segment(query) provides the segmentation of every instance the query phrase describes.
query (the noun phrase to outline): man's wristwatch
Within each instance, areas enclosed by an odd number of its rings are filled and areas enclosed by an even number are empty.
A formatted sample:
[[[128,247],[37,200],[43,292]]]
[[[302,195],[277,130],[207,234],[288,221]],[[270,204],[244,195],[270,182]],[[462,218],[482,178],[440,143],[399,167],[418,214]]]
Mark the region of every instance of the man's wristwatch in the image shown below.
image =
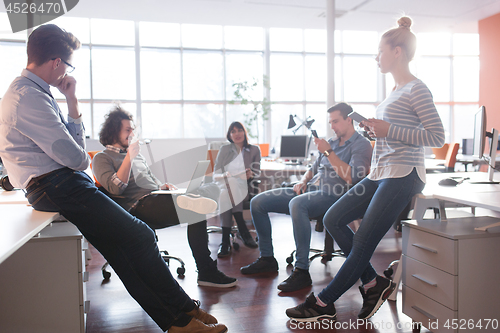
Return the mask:
[[[331,148],[327,150],[322,153],[327,157],[333,152],[333,148],[332,150]]]

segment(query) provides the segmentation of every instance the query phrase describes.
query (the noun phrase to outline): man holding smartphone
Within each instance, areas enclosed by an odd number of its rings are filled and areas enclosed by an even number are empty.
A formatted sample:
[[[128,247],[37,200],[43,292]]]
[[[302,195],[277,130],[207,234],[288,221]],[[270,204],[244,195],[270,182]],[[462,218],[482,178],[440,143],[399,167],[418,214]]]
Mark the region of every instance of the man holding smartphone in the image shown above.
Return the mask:
[[[345,103],[339,103],[328,109],[329,124],[337,137],[327,140],[315,137],[314,141],[321,155],[293,188],[278,188],[261,193],[251,200],[251,214],[259,239],[260,257],[253,263],[240,269],[243,274],[253,274],[278,271],[278,265],[273,253],[273,248],[271,234],[271,222],[269,218],[269,212],[291,214],[296,245],[296,259],[295,268],[290,277],[279,285],[278,289],[287,292],[295,291],[311,285],[312,281],[308,271],[309,265],[309,253],[311,233],[310,218],[323,215],[338,198],[343,195],[348,186],[356,183],[368,174],[369,170],[372,148],[368,140],[354,130],[352,119],[347,116],[353,111],[351,106]]]

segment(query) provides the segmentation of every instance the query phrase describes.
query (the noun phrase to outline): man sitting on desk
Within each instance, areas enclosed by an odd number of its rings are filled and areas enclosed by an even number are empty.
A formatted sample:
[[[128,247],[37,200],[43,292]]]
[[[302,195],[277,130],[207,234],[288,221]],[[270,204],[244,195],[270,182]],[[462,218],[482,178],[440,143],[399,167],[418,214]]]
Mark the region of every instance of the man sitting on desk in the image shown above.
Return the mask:
[[[13,185],[26,191],[26,197],[34,209],[41,211],[59,212],[78,228],[85,237],[109,262],[130,294],[163,331],[174,333],[198,332],[217,333],[227,332],[227,327],[199,308],[199,303],[191,299],[172,276],[168,267],[160,255],[153,232],[146,224],[131,215],[96,188],[93,181],[85,172],[91,161],[85,150],[85,133],[76,92],[76,79],[66,74],[76,69],[71,65],[74,51],[80,47],[80,43],[76,37],[51,23],[35,28],[28,38],[27,47],[28,63],[21,75],[14,80],[0,102],[0,155],[9,172],[9,178]],[[50,86],[57,87],[66,98],[68,110],[67,121],[51,93]]]
[[[198,285],[225,288],[234,286],[238,281],[234,278],[228,277],[217,269],[217,262],[211,259],[206,229],[207,225],[205,214],[213,212],[217,207],[217,203],[209,198],[218,198],[219,190],[215,184],[203,185],[197,190],[198,195],[189,194],[185,195],[151,194],[155,190],[177,189],[171,184],[164,184],[154,176],[140,152],[139,141],[129,144],[134,129],[132,116],[118,106],[108,114],[99,134],[101,144],[105,146],[105,150],[95,155],[93,162],[93,171],[97,180],[117,203],[153,228],[160,228],[185,222],[190,222],[187,228],[189,244],[198,269]],[[198,214],[191,214],[187,211],[193,211]]]
[[[310,218],[323,215],[330,207],[344,192],[347,186],[354,184],[367,175],[370,163],[372,148],[368,140],[354,130],[352,120],[347,115],[354,110],[347,103],[339,103],[328,109],[329,123],[338,138],[326,140],[315,137],[314,141],[321,155],[293,188],[278,188],[264,192],[253,198],[250,204],[252,218],[258,235],[260,252],[261,256],[253,263],[240,269],[243,274],[252,274],[278,271],[278,263],[274,257],[271,233],[271,223],[268,213],[273,212],[290,214],[292,219],[294,236],[296,244],[296,261],[295,268],[290,277],[278,285],[278,289],[287,292],[298,290],[311,285],[312,281],[308,271],[309,265],[309,253],[311,233]]]

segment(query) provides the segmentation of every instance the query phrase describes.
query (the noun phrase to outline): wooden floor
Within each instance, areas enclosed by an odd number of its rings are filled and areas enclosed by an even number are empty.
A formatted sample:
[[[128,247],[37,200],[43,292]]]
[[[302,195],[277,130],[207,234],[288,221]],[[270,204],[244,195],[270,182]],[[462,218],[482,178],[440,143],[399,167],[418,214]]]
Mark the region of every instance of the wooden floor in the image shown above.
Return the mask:
[[[286,259],[294,248],[290,217],[283,215],[272,215],[275,255],[280,266],[278,273],[265,276],[244,276],[239,272],[239,268],[252,262],[260,255],[258,249],[250,249],[242,245],[230,258],[218,260],[219,269],[230,276],[236,277],[240,282],[237,287],[226,289],[199,287],[196,282],[197,276],[196,267],[187,243],[185,226],[178,226],[158,231],[160,249],[168,249],[171,254],[181,256],[186,264],[186,273],[183,279],[178,278],[179,283],[192,298],[201,300],[202,308],[214,315],[220,322],[226,324],[231,332],[277,333],[282,332],[324,332],[329,326],[318,327],[318,329],[304,329],[289,321],[284,310],[303,302],[311,291],[318,293],[329,283],[343,262],[343,258],[335,258],[324,265],[317,259],[311,264],[310,271],[314,286],[292,293],[282,293],[275,287],[288,276],[292,267],[286,265]],[[98,252],[91,247],[93,258],[88,263],[87,269],[90,273],[90,279],[87,285],[88,298],[90,302],[90,312],[87,318],[87,333],[157,333],[161,331],[139,306],[129,295],[116,275],[112,275],[110,282],[103,283],[100,268],[104,261]],[[338,323],[329,332],[412,332],[411,319],[402,313],[401,290],[398,291],[398,300],[394,302],[387,301],[367,323],[358,325],[356,319],[362,300],[357,284],[348,291],[335,303]],[[401,241],[400,234],[391,229],[379,245],[372,259],[372,263],[380,275],[390,262],[399,258],[401,251]],[[209,234],[209,246],[214,259],[221,239],[221,234]],[[312,247],[322,248],[324,233],[312,232]],[[177,263],[173,262],[171,268],[172,273],[176,274]],[[429,332],[424,327],[421,332]]]

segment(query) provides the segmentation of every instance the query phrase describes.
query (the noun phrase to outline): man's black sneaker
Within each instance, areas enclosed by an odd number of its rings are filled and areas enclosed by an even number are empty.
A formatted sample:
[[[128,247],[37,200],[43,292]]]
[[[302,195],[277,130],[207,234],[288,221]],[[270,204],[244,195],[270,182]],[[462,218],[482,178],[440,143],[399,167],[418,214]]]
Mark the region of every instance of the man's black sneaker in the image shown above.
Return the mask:
[[[285,280],[279,284],[277,288],[284,292],[291,292],[299,290],[307,287],[312,285],[312,281],[308,270],[306,270],[295,267],[291,275]]]
[[[275,258],[273,257],[259,257],[256,261],[249,265],[240,268],[241,273],[246,275],[249,274],[254,274],[263,273],[274,272],[278,271],[278,264]]]
[[[219,271],[217,267],[217,262],[215,259],[209,266],[204,269],[199,271],[198,276],[198,285],[202,286],[206,286],[220,288],[227,288],[235,286],[237,284],[237,280],[238,279],[226,276],[223,272]]]
[[[377,276],[376,279],[377,284],[374,287],[370,288],[365,292],[363,286],[359,286],[363,299],[363,304],[358,316],[359,319],[367,319],[373,316],[384,302],[391,294],[396,288],[396,284],[389,279],[385,278],[381,276]]]
[[[312,292],[307,298],[305,302],[293,308],[286,309],[286,315],[290,318],[302,322],[310,322],[328,320],[335,322],[336,320],[336,312],[334,304],[330,304],[325,307],[322,307],[316,304],[316,298]]]

